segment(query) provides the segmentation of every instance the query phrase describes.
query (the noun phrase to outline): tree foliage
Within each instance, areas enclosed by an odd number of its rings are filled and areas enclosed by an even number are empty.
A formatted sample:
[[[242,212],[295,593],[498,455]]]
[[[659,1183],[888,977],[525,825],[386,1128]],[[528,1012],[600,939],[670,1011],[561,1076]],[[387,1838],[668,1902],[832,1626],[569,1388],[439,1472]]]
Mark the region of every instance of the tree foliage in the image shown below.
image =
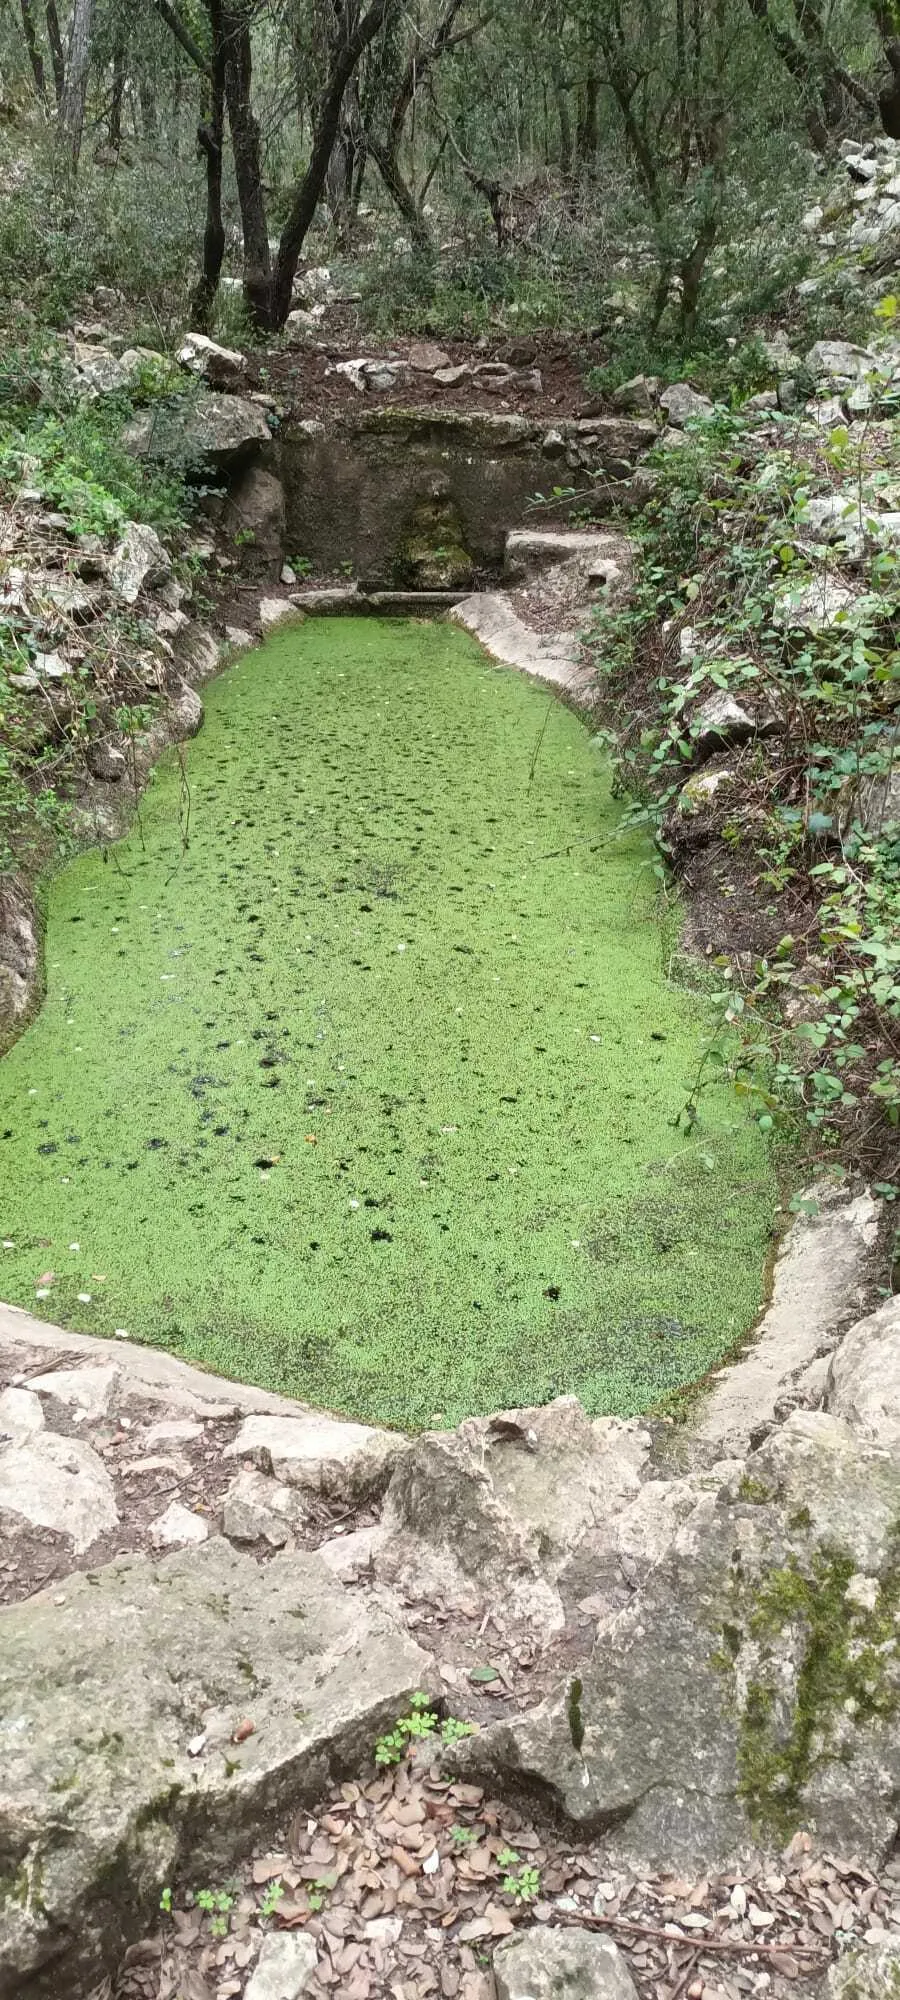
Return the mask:
[[[640,226],[655,276],[651,322],[677,291],[683,334],[691,339],[714,247],[738,216],[764,212],[790,171],[791,149],[811,146],[821,155],[860,129],[900,130],[900,16],[896,0],[540,0],[527,10],[512,0],[116,0],[10,0],[0,18],[0,47],[7,98],[55,135],[59,171],[74,180],[84,147],[104,164],[168,163],[178,200],[191,215],[197,252],[192,311],[197,325],[210,325],[230,232],[241,231],[244,303],[251,323],[265,331],[280,328],[290,312],[297,265],[322,202],[345,250],[354,251],[366,206],[390,207],[413,256],[434,263],[449,227],[466,233],[477,214],[500,255],[547,249],[548,232],[578,244],[583,265],[608,263],[623,217]]]

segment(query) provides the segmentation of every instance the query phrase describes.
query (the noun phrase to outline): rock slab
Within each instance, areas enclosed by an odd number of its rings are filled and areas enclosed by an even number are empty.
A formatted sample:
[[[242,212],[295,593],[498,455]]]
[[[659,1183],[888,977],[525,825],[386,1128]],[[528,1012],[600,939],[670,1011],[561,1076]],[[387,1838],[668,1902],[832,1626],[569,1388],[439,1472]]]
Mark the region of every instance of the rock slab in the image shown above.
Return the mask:
[[[535,1927],[524,1935],[501,1942],[494,1955],[494,1974],[498,2000],[564,2000],[621,2000],[636,2000],[636,1987],[614,1942],[577,1927],[553,1929]]]
[[[288,1932],[265,1936],[256,1967],[245,1992],[244,2000],[299,2000],[311,1990],[317,1962],[317,1947],[313,1938],[302,1933]]]
[[[336,1584],[316,1555],[279,1555],[263,1568],[217,1538],[163,1558],[126,1557],[0,1613],[0,1842],[6,1902],[0,1921],[0,1995],[3,2000],[82,2000],[141,1932],[184,1854],[195,1874],[222,1875],[266,1825],[304,1801],[313,1802],[339,1772],[364,1768],[376,1736],[392,1723],[427,1676],[428,1658],[379,1609],[371,1610]]]

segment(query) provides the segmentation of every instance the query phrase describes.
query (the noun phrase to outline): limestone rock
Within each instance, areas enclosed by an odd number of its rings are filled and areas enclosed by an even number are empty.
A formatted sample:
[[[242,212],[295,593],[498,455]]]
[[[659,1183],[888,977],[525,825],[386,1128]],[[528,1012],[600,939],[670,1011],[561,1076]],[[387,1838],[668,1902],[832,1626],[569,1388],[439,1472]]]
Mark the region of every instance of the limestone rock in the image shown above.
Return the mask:
[[[616,1857],[640,1869],[733,1866],[759,1839],[782,1843],[803,1826],[826,1848],[877,1865],[894,1840],[900,1746],[894,1718],[900,1695],[900,1660],[882,1640],[896,1613],[894,1524],[900,1497],[900,1458],[862,1441],[836,1418],[797,1411],[719,1492],[701,1494],[666,1554],[649,1572],[634,1600],[604,1627],[579,1679],[537,1709],[493,1726],[456,1752],[459,1766],[503,1783],[535,1787],[580,1825],[616,1830]]]
[[[504,664],[566,689],[575,697],[593,688],[593,672],[583,663],[576,632],[567,632],[545,635],[528,626],[515,610],[508,596],[501,592],[477,592],[461,600],[450,612],[451,621],[462,625],[479,639],[490,654]]]
[[[830,1967],[824,1982],[824,1991],[828,2000],[896,2000],[900,1989],[900,1942],[893,1938],[880,1943],[858,1945],[843,1953]]]
[[[120,1378],[119,1369],[113,1364],[52,1371],[30,1379],[29,1386],[35,1394],[49,1398],[76,1413],[82,1418],[97,1421],[106,1415]]]
[[[313,1991],[312,1982],[315,1974],[318,1956],[316,1940],[300,1930],[266,1934],[264,1938],[258,1960],[245,1991],[244,2000],[302,2000],[302,1996]]]
[[[258,559],[275,575],[282,564],[285,541],[285,496],[282,484],[275,474],[264,467],[253,465],[245,470],[231,489],[223,518],[223,528],[232,539],[239,538],[242,550],[242,561]]]
[[[288,599],[264,597],[260,602],[258,615],[263,637],[286,622],[303,623],[304,612]]]
[[[168,718],[171,734],[176,741],[186,740],[196,735],[202,726],[204,711],[202,699],[195,689],[182,679],[170,697],[168,705]]]
[[[673,846],[701,845],[710,838],[723,802],[720,793],[726,794],[735,777],[734,769],[725,763],[716,768],[709,768],[693,775],[682,788],[666,822],[666,836]]]
[[[799,587],[786,586],[772,601],[772,621],[778,627],[785,630],[796,629],[814,633],[846,621],[855,601],[855,592],[821,569],[810,581]]]
[[[900,760],[896,760],[889,771],[880,776],[865,777],[859,784],[856,805],[856,814],[866,833],[873,837],[879,835],[885,827],[900,822]]]
[[[843,340],[820,340],[812,346],[805,357],[806,367],[816,379],[838,389],[851,387],[877,367],[877,359],[870,349]]]
[[[887,1451],[900,1449],[900,1299],[890,1298],[870,1316],[851,1327],[833,1356],[826,1386],[826,1407],[851,1425],[862,1436],[882,1445]]]
[[[179,650],[179,658],[189,675],[192,684],[201,683],[217,672],[220,663],[221,651],[219,644],[210,632],[194,625],[183,637]]]
[[[161,1443],[193,1441],[203,1436],[203,1425],[190,1418],[174,1418],[162,1420],[153,1424],[149,1429],[146,1436],[146,1444],[151,1447]]]
[[[621,385],[613,391],[610,399],[615,408],[650,415],[654,413],[659,393],[659,378],[640,374]]]
[[[666,414],[669,424],[679,429],[692,420],[709,418],[713,413],[714,406],[710,399],[695,390],[686,382],[679,382],[664,389],[659,396],[659,402]]]
[[[381,1523],[376,1523],[336,1537],[319,1546],[318,1553],[332,1575],[344,1582],[354,1581],[363,1570],[371,1572],[385,1540],[385,1531]]]
[[[301,1493],[251,1466],[242,1467],[225,1494],[223,1506],[223,1532],[235,1543],[251,1543],[264,1539],[275,1549],[290,1543],[292,1528],[306,1516]]]
[[[119,393],[128,385],[128,373],[119,360],[105,346],[82,342],[75,342],[64,359],[65,372],[70,374],[78,392],[92,400],[101,395]]]
[[[296,306],[288,315],[285,325],[285,332],[298,338],[303,335],[317,336],[321,331],[321,322],[324,310],[320,307],[309,310]]]
[[[25,1433],[19,1428],[5,1443],[0,1437],[0,1516],[7,1513],[70,1538],[76,1553],[81,1553],[101,1536],[116,1527],[119,1518],[112,1484],[100,1457],[83,1441],[62,1436],[45,1429]]]
[[[694,1434],[720,1452],[744,1452],[774,1423],[776,1411],[793,1381],[871,1304],[877,1272],[880,1205],[868,1192],[850,1197],[820,1184],[808,1189],[814,1212],[798,1214],[780,1247],[774,1273],[771,1299],[749,1348],[738,1363],[722,1371],[703,1406]]]
[[[691,730],[701,757],[709,756],[719,750],[745,743],[755,734],[756,726],[754,718],[733,695],[724,689],[717,689],[691,711]]]
[[[514,530],[507,534],[504,553],[504,572],[508,579],[519,582],[526,581],[551,566],[576,561],[587,565],[593,580],[610,585],[617,582],[630,566],[631,546],[624,536],[598,532],[555,530]]]
[[[109,738],[103,737],[94,741],[90,746],[88,752],[88,764],[92,775],[102,781],[111,783],[121,781],[127,774],[128,764],[126,755],[119,745]]]
[[[155,530],[147,525],[131,522],[126,526],[120,541],[109,560],[108,571],[110,581],[117,595],[127,604],[134,604],[143,589],[163,581],[172,569],[171,561]]]
[[[813,497],[807,503],[803,513],[802,528],[814,541],[841,545],[849,555],[857,556],[862,550],[864,536],[865,504],[861,508],[859,495],[840,490],[834,493]]]
[[[370,1760],[373,1742],[428,1680],[429,1660],[386,1616],[336,1585],[313,1554],[279,1555],[263,1567],[217,1538],[163,1558],[123,1557],[91,1575],[69,1578],[61,1605],[47,1592],[0,1613],[0,1842],[5,1872],[22,1889],[7,1905],[0,1941],[0,1994],[12,1997],[26,1990],[38,2000],[87,1994],[143,1930],[163,1883],[188,1864],[194,1880],[223,1878],[242,1855],[302,1803],[313,1804],[331,1781]],[[253,1720],[253,1735],[232,1741],[244,1720]],[[187,1754],[197,1738],[206,1739],[198,1755]]]
[[[636,1987],[615,1942],[577,1926],[556,1928],[533,1926],[522,1935],[502,1940],[494,1953],[493,1968],[498,2000],[567,2000],[636,2000]]]
[[[228,625],[225,629],[226,642],[230,651],[235,653],[250,650],[255,643],[253,634],[248,630],[242,627]]]
[[[271,439],[271,431],[260,410],[249,397],[204,391],[186,408],[174,413],[140,412],[123,432],[123,442],[134,457],[167,457],[176,447],[190,464],[207,465],[214,471],[232,471],[255,457],[262,445]]]
[[[649,419],[618,415],[593,419],[576,420],[575,433],[580,448],[579,457],[586,463],[613,476],[621,476],[631,471],[637,459],[656,442],[658,433],[656,423]]]
[[[417,1439],[396,1471],[386,1497],[375,1561],[377,1574],[414,1595],[439,1595],[446,1602],[483,1611],[489,1605],[496,1626],[511,1632],[525,1627],[539,1644],[560,1628],[563,1620],[558,1584],[583,1546],[636,1496],[650,1446],[649,1434],[638,1424],[623,1424],[614,1419],[590,1420],[575,1398],[560,1398],[548,1405],[464,1422],[457,1433],[430,1433]]]
[[[197,1545],[206,1541],[209,1535],[209,1524],[203,1517],[193,1512],[178,1501],[173,1501],[165,1511],[151,1526],[151,1540],[154,1548],[161,1550],[189,1545]]]
[[[381,1496],[396,1465],[410,1447],[404,1436],[329,1417],[313,1411],[296,1417],[260,1414],[248,1416],[224,1456],[244,1459],[287,1486],[303,1488],[334,1500],[361,1501]]]
[[[225,391],[239,388],[247,371],[246,356],[235,350],[230,350],[216,343],[202,333],[188,333],[178,355],[180,365],[209,384],[212,389]]]
[[[838,427],[845,428],[846,421],[843,403],[838,396],[830,396],[818,401],[814,400],[805,404],[805,412],[818,429],[823,430]],[[794,407],[790,403],[781,405],[786,408]]]
[[[537,1535],[518,1523],[495,1492],[490,1474],[457,1434],[433,1434],[418,1439],[390,1485],[383,1514],[385,1538],[378,1562],[378,1574],[410,1596],[438,1600],[475,1619],[490,1605],[496,1628],[507,1638],[523,1632],[540,1645],[562,1629],[565,1619],[559,1592],[542,1572]]]
[[[0,1435],[13,1438],[26,1436],[30,1433],[43,1430],[45,1426],[44,1412],[39,1397],[27,1388],[10,1385],[0,1395]]]
[[[13,876],[0,880],[0,1032],[16,1027],[29,1012],[37,997],[40,965],[39,927],[36,909],[31,895]]]
[[[410,343],[407,356],[408,365],[414,372],[431,374],[451,366],[450,358],[444,349],[431,342],[419,340]]]

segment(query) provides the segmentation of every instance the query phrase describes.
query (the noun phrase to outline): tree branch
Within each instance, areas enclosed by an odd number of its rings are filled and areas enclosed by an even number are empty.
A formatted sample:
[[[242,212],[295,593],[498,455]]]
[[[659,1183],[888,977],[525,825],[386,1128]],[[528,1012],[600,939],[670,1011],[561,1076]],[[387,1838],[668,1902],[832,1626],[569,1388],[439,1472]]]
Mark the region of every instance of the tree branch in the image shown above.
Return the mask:
[[[212,68],[206,57],[168,0],[150,0],[150,4],[171,32],[197,69],[211,82],[212,78]]]

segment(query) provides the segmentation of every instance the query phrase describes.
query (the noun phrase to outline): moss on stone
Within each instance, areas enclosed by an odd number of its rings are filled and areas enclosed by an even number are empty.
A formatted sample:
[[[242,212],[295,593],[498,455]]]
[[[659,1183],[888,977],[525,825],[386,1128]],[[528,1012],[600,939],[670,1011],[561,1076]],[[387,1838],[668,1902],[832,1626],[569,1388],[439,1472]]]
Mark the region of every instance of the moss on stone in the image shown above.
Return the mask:
[[[859,1723],[896,1714],[900,1701],[900,1684],[888,1668],[896,1659],[897,1615],[900,1604],[900,1550],[894,1553],[880,1580],[879,1598],[873,1611],[848,1597],[848,1587],[857,1567],[851,1555],[836,1548],[817,1549],[804,1567],[795,1555],[784,1565],[770,1571],[754,1592],[745,1621],[745,1636],[758,1647],[758,1665],[743,1697],[738,1746],[740,1790],[756,1827],[787,1839],[802,1819],[805,1790],[817,1766],[835,1753],[834,1738],[841,1714]],[[785,1697],[784,1641],[799,1659],[793,1671],[793,1697]]]
[[[464,533],[458,510],[448,495],[439,495],[419,503],[401,538],[393,566],[393,580],[397,586],[416,589],[456,589],[471,587],[474,574],[474,562],[464,543]]]

